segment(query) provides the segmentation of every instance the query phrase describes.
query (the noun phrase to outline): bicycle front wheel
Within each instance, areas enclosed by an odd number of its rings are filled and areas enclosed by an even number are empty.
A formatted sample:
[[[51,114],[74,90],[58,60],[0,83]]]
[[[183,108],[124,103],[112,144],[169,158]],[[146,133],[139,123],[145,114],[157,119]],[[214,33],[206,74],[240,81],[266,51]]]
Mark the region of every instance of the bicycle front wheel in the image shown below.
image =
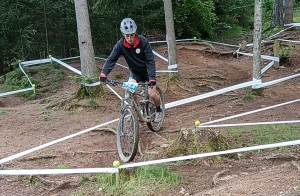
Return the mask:
[[[162,110],[162,118],[159,122],[155,122],[154,120],[156,113],[156,106],[152,103],[154,103],[153,101],[146,104],[146,109],[148,113],[148,117],[149,115],[151,118],[150,122],[147,122],[147,125],[150,130],[154,132],[159,132],[157,131],[161,130],[163,124],[165,113],[165,106],[164,97],[162,92],[160,88],[158,87],[156,87],[156,92],[160,99],[160,106]]]
[[[122,162],[129,162],[133,160],[137,152],[138,145],[139,139],[138,129],[139,127],[137,114],[135,112],[130,106],[126,106],[121,113],[118,126],[117,137],[117,147],[119,156]]]

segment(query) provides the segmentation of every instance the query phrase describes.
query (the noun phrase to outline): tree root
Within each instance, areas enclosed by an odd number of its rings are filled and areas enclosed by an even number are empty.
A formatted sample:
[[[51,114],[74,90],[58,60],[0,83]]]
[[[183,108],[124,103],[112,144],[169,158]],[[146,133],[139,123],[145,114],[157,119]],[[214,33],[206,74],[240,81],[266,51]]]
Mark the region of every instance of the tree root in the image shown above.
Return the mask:
[[[278,159],[293,160],[298,160],[299,158],[299,157],[293,154],[287,153],[281,153],[283,154],[279,153],[281,154],[274,154],[263,157],[258,158],[259,160],[263,160]]]
[[[102,128],[98,129],[95,129],[91,131],[94,132],[99,131],[103,131],[114,132],[112,133],[117,134],[116,130],[115,130],[111,128]]]
[[[108,150],[101,150],[87,151],[78,151],[73,153],[73,157],[77,154],[91,154],[97,153],[101,152],[99,153],[104,152],[114,152],[117,150],[115,149],[110,149]]]
[[[230,171],[226,169],[226,170],[221,171],[216,173],[213,178],[211,183],[211,187],[214,188],[217,184],[217,178],[225,174],[226,173],[230,172]]]
[[[300,165],[294,161],[293,161],[290,163],[298,169],[299,172],[300,168]]]
[[[43,185],[48,186],[55,186],[48,191],[49,192],[51,192],[57,189],[58,189],[75,188],[80,186],[81,184],[81,180],[77,181],[78,182],[70,181],[53,181],[47,180],[39,176],[30,176],[29,180],[32,181],[38,181],[42,183]]]
[[[62,155],[39,155],[41,156],[37,156],[26,158],[21,159],[21,161],[34,161],[40,159],[50,159],[60,157],[62,157]]]

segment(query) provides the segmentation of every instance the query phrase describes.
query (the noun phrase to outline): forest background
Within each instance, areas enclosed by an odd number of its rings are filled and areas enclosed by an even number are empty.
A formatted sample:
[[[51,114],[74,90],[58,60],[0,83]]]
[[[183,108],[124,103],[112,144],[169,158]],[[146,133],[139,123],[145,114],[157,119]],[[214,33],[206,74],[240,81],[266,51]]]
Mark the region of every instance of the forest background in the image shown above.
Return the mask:
[[[0,76],[15,69],[20,61],[39,59],[46,58],[50,55],[60,58],[78,56],[79,52],[76,20],[74,4],[73,0],[60,1],[56,0],[19,0],[15,1],[3,0],[0,9]],[[207,0],[203,1],[193,0],[173,0],[173,7],[175,31],[176,39],[194,38],[216,40],[221,37],[225,39],[228,35],[233,36],[238,36],[253,29],[254,0]],[[130,17],[134,19],[138,26],[138,33],[143,35],[152,40],[165,40],[165,34],[166,30],[164,16],[164,6],[162,0],[150,0],[148,1],[142,0],[120,1],[88,0],[89,13],[93,44],[96,56],[104,56],[109,54],[113,46],[121,36],[119,29],[120,21],[125,17]],[[263,0],[263,29],[269,28],[272,22],[272,15],[274,7],[274,0]],[[300,3],[294,1],[294,9],[299,9]]]

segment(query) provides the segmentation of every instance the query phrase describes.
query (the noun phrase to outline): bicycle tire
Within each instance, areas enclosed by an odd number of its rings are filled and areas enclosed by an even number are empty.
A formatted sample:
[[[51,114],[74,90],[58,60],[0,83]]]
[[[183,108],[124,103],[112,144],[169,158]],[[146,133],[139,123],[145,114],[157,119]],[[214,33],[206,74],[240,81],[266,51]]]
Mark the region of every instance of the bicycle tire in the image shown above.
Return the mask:
[[[150,130],[154,132],[157,132],[161,130],[163,123],[165,115],[165,106],[164,97],[162,92],[160,88],[158,87],[156,87],[156,89],[157,93],[160,98],[160,104],[162,111],[162,116],[163,116],[161,121],[159,122],[154,122],[154,117],[156,110],[156,106],[152,103],[154,102],[148,102],[146,105],[146,111],[148,112],[147,114],[148,116],[152,116],[152,120],[149,122],[147,122],[147,125]]]
[[[121,161],[126,163],[132,161],[136,155],[138,147],[139,137],[138,128],[139,130],[139,124],[138,117],[134,110],[129,106],[126,106],[122,111],[120,116],[117,133],[117,147],[119,156]]]

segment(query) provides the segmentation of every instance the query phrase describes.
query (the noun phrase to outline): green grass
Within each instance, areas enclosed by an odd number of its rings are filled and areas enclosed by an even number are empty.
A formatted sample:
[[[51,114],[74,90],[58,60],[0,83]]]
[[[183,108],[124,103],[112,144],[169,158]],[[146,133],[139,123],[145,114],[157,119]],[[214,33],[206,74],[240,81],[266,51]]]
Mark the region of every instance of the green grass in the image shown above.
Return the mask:
[[[67,169],[68,167],[69,166],[62,164],[60,164],[55,167],[58,169]]]
[[[48,121],[52,120],[53,117],[52,116],[49,112],[47,112],[43,114],[42,117],[44,121]]]
[[[289,141],[299,139],[300,133],[300,127],[295,125],[258,125],[260,126],[242,128],[238,129],[227,129],[226,131],[222,132],[236,144],[236,147],[242,147],[245,143],[248,146],[260,145],[274,143]]]
[[[176,174],[171,172],[168,166],[164,164],[159,165],[145,166],[137,168],[135,172],[129,173],[123,170],[120,174],[120,185],[117,187],[116,185],[115,174],[98,174],[96,180],[100,187],[99,189],[105,194],[112,195],[154,195],[154,194],[177,185],[178,185],[179,181],[179,176]]]
[[[300,7],[298,7],[294,9],[293,16],[293,22],[297,23],[300,22]]]
[[[244,95],[243,99],[246,100],[253,100],[254,98],[254,96],[252,92],[250,92],[252,91],[248,92]]]
[[[0,111],[0,115],[4,115],[8,114],[8,111],[5,109],[1,109]]]

